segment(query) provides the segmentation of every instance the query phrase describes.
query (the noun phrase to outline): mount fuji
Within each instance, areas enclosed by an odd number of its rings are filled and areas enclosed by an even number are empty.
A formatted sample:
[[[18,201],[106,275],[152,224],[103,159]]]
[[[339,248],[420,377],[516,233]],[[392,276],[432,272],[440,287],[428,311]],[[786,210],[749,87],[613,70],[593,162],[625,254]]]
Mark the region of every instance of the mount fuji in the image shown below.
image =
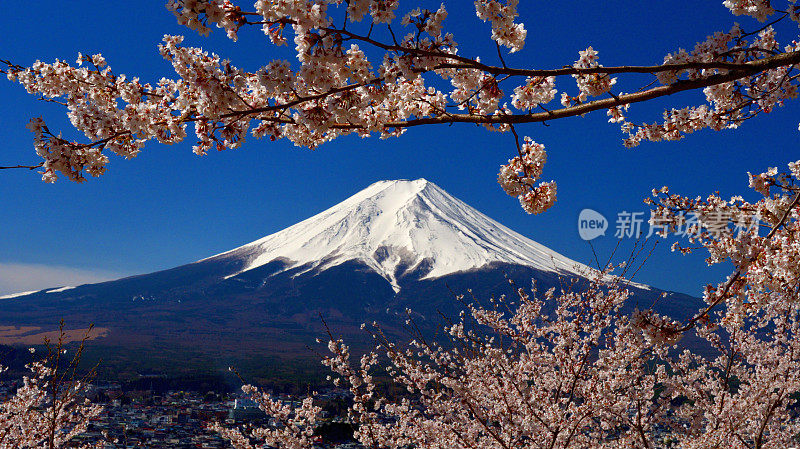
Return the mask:
[[[103,333],[89,345],[114,349],[103,364],[111,365],[145,353],[152,367],[179,366],[189,361],[212,370],[256,357],[276,361],[310,354],[305,345],[327,332],[322,319],[330,330],[353,342],[366,342],[359,324],[373,321],[382,322],[388,332],[401,335],[407,307],[415,312],[422,326],[433,333],[445,316],[457,313],[461,306],[453,295],[470,291],[478,299],[511,292],[510,279],[520,286],[530,286],[533,279],[539,289],[562,285],[572,279],[582,279],[593,270],[509,229],[451,195],[428,180],[379,181],[338,204],[295,225],[242,246],[196,262],[163,271],[77,287],[59,287],[0,299],[0,344],[21,343],[55,327],[62,318],[68,328],[84,328],[91,322]],[[658,301],[660,312],[679,318],[687,317],[699,307],[698,299],[669,291],[666,299]],[[630,306],[655,303],[662,291],[640,284],[630,283],[634,296]]]
[[[396,293],[400,292],[402,279],[411,273],[418,273],[417,280],[430,280],[499,263],[527,266],[543,271],[566,274],[586,273],[589,268],[559,254],[511,230],[450,195],[433,183],[423,179],[418,180],[380,181],[331,208],[284,230],[230,251],[204,260],[234,260],[243,262],[243,268],[225,278],[230,278],[278,260],[285,261],[284,271],[302,267],[293,277],[313,271],[322,271],[350,261],[362,263],[387,281]]]

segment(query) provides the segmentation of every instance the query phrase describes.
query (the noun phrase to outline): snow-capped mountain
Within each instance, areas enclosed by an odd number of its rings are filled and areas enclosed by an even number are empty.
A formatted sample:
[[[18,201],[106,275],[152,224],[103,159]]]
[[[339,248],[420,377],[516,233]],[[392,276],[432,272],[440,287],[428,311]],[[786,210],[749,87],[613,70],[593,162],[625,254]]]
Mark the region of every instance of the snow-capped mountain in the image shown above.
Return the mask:
[[[433,279],[459,272],[485,267],[495,262],[528,266],[542,271],[566,274],[586,274],[589,268],[513,231],[452,196],[430,181],[418,179],[377,182],[342,202],[312,217],[281,231],[206,260],[239,259],[245,261],[242,269],[228,278],[278,260],[285,260],[284,271],[297,267],[304,267],[296,276],[312,270],[324,270],[351,260],[361,262],[388,281],[397,293],[401,289],[397,278],[424,266],[425,274],[421,279]]]
[[[591,269],[505,227],[425,179],[378,182],[334,206],[295,225],[229,251],[195,262],[167,270],[95,284],[56,288],[0,298],[0,344],[28,344],[40,334],[57,327],[61,318],[69,329],[85,329],[90,323],[103,330],[103,337],[90,343],[95,348],[114,348],[102,353],[105,367],[113,370],[130,369],[130,353],[147,354],[151,369],[182,368],[176,357],[189,357],[203,369],[224,369],[240,360],[262,360],[266,357],[294,358],[312,355],[305,346],[326,333],[321,317],[329,328],[352,343],[369,343],[359,326],[364,322],[380,321],[387,333],[397,336],[404,332],[407,308],[415,311],[421,331],[435,333],[441,322],[464,308],[453,296],[470,291],[478,300],[514,292],[508,281],[527,288],[533,279],[541,291],[587,275]],[[687,317],[699,308],[700,300],[674,292],[661,299],[662,291],[638,284],[630,284],[633,294],[629,308],[656,303],[659,311],[679,319]]]

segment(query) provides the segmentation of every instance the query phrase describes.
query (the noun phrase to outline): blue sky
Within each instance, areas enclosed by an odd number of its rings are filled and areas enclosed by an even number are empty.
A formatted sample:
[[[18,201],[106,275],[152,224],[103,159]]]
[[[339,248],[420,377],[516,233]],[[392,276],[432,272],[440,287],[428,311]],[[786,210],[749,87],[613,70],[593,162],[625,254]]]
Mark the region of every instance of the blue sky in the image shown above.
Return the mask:
[[[495,181],[498,167],[515,153],[512,137],[467,125],[417,128],[393,140],[345,138],[311,151],[286,142],[250,141],[238,150],[194,156],[188,143],[172,147],[151,144],[131,162],[113,157],[107,174],[79,185],[63,180],[51,185],[42,183],[37,174],[25,171],[0,171],[0,293],[86,282],[163,269],[204,258],[275,232],[325,209],[377,180],[424,177],[516,231],[585,264],[594,259],[590,247],[577,236],[577,216],[584,207],[599,211],[612,221],[608,234],[593,241],[600,257],[607,257],[618,242],[613,236],[614,222],[619,211],[648,211],[642,201],[653,187],[668,185],[676,192],[700,196],[717,190],[724,196],[743,194],[750,199],[746,174],[800,159],[797,149],[798,103],[793,102],[769,115],[749,121],[736,131],[696,133],[679,142],[646,144],[636,149],[623,148],[620,130],[601,113],[549,123],[520,126],[518,131],[546,145],[550,157],[542,177],[558,181],[558,203],[540,217],[525,214],[514,199],[505,195]],[[214,51],[251,70],[274,58],[290,58],[289,54],[268,45],[258,29],[242,30],[239,43],[230,43],[218,29],[206,39],[178,26],[162,2],[32,1],[6,3],[0,21],[0,56],[23,65],[60,58],[73,61],[78,53],[103,53],[115,72],[138,76],[147,81],[174,76],[169,65],[159,57],[156,47],[164,33],[187,35],[187,43]],[[661,63],[664,55],[681,47],[689,48],[712,32],[729,29],[736,20],[748,31],[758,27],[756,21],[730,15],[719,1],[617,1],[595,2],[565,0],[558,2],[523,2],[520,11],[529,33],[525,50],[506,59],[510,65],[556,68],[574,62],[579,51],[592,44],[604,65]],[[76,136],[58,106],[37,101],[18,86],[3,79],[0,83],[0,117],[3,121],[0,165],[38,163],[26,124],[31,117],[42,115],[52,129]],[[707,269],[703,256],[678,256],[663,241],[635,280],[667,289],[698,295],[703,284],[721,279],[726,269]],[[450,15],[444,26],[454,33],[464,56],[483,55],[483,60],[496,64],[489,26],[476,19],[471,1],[446,1]],[[694,104],[697,94],[683,94],[663,102],[631,107],[630,116],[649,123],[659,118],[663,107]],[[796,27],[778,29],[780,42],[796,38]],[[634,240],[624,239],[617,254],[627,256]],[[572,82],[560,82],[558,87],[574,94]],[[412,9],[416,3],[401,0],[401,11]]]

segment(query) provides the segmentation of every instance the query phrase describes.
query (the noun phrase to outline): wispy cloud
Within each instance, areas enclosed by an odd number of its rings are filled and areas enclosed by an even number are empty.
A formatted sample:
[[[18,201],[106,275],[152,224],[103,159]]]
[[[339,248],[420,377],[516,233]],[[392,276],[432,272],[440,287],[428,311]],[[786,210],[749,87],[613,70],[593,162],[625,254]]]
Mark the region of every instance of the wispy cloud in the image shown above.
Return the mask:
[[[37,291],[43,289],[64,286],[75,286],[83,284],[100,282],[120,278],[127,274],[98,269],[86,269],[69,267],[34,264],[10,263],[0,262],[0,296],[23,291]]]

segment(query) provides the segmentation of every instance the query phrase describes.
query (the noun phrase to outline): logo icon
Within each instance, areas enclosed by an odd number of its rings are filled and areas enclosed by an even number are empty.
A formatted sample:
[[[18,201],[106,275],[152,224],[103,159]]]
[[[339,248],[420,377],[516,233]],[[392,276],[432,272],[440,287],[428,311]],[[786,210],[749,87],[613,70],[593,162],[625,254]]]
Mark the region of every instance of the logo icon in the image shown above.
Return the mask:
[[[578,224],[578,231],[581,238],[586,241],[590,241],[602,235],[604,236],[606,231],[608,228],[608,222],[604,216],[598,212],[591,209],[584,209],[579,213]]]

